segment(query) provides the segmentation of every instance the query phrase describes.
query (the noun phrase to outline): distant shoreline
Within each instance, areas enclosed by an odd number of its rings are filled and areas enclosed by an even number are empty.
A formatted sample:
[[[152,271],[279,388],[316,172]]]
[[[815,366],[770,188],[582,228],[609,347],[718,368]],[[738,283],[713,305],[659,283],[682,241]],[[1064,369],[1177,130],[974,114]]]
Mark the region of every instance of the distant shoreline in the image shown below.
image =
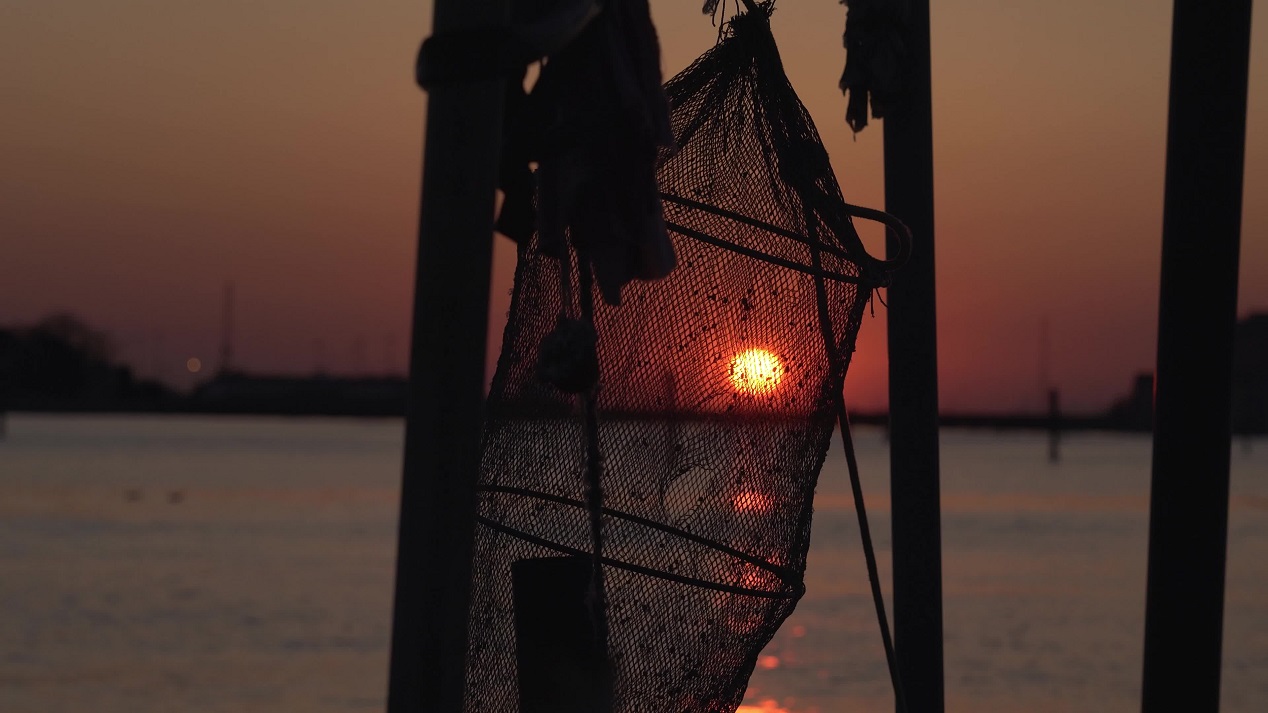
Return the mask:
[[[312,418],[364,418],[368,419],[405,418],[404,408],[388,408],[373,404],[346,404],[341,407],[314,407],[303,404],[271,404],[267,407],[239,408],[216,405],[195,405],[182,403],[166,405],[140,405],[112,404],[29,407],[9,410],[8,415],[38,415],[161,415],[262,416]],[[968,413],[948,412],[940,416],[940,426],[995,430],[1050,431],[1054,424],[1048,415],[1018,413]],[[1061,415],[1055,429],[1062,432],[1093,431],[1146,433],[1150,430],[1116,422],[1105,415]],[[851,423],[884,427],[888,422],[888,413],[875,411],[859,411],[850,413]],[[622,413],[618,418],[634,416]]]
[[[110,358],[107,337],[71,314],[51,316],[30,327],[0,329],[0,413],[166,414],[360,418],[402,418],[406,413],[409,385],[404,375],[259,374],[223,366],[189,393],[181,393],[158,381],[138,378],[129,367]],[[1148,433],[1152,431],[1154,387],[1153,373],[1141,372],[1134,377],[1127,393],[1101,412],[1064,413],[1059,407],[1060,391],[1054,385],[1049,392],[1051,412],[943,412],[939,424],[948,427],[1055,432],[1087,431]],[[1268,313],[1250,315],[1238,323],[1238,353],[1234,359],[1232,421],[1234,434],[1268,434]],[[564,417],[572,411],[567,401],[549,393],[522,394],[515,403],[505,403],[499,417],[549,418]],[[710,419],[709,413],[608,413],[608,418],[672,420]],[[857,423],[885,426],[889,419],[885,411],[856,411],[850,417]]]

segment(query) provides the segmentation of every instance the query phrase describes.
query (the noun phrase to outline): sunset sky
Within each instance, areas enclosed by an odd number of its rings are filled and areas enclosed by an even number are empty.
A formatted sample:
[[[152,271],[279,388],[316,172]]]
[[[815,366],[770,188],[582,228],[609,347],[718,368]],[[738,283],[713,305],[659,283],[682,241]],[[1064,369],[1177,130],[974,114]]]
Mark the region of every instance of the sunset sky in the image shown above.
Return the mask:
[[[350,373],[403,369],[409,324],[425,95],[411,82],[414,56],[430,25],[431,3],[418,0],[217,0],[9,0],[0,6],[0,326],[28,323],[54,311],[74,311],[113,336],[118,353],[140,372],[188,386],[187,358],[216,364],[223,285],[232,280],[236,290],[236,362],[249,370]],[[1162,207],[1171,3],[1139,0],[964,0],[934,4],[932,17],[941,399],[947,410],[1039,408],[1040,323],[1049,323],[1050,373],[1070,409],[1103,408],[1154,360]],[[882,207],[881,121],[854,137],[843,121],[845,101],[835,86],[845,60],[841,40],[846,10],[833,0],[781,0],[772,22],[790,77],[818,124],[849,202]],[[1253,29],[1239,312],[1268,310],[1268,23],[1259,12]],[[666,79],[712,45],[717,34],[695,0],[653,1]],[[885,321],[880,307],[866,323],[846,389],[856,407],[884,406]],[[503,319],[514,255],[509,242],[498,237],[494,315]]]

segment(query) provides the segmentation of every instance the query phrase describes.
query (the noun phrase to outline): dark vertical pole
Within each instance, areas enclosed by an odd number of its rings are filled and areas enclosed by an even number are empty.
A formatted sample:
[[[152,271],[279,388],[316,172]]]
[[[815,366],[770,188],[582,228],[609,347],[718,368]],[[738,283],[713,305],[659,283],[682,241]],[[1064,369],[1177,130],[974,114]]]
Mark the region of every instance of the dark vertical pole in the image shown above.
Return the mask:
[[[226,282],[223,291],[222,316],[222,330],[220,351],[219,374],[229,374],[233,369],[232,361],[233,357],[233,315],[235,298],[233,282]]]
[[[1058,389],[1052,388],[1048,390],[1048,424],[1049,446],[1048,458],[1050,463],[1058,463],[1060,459],[1060,448],[1062,421]]]
[[[1177,0],[1174,5],[1155,410],[1142,705],[1144,713],[1167,711],[1217,712],[1219,700],[1231,433],[1231,374],[1236,311],[1251,12],[1252,0]]]
[[[460,713],[463,709],[465,666],[484,373],[494,205],[500,148],[504,85],[500,79],[436,85],[429,93],[413,318],[388,703],[389,713]],[[506,24],[509,0],[436,0],[433,29],[438,34],[484,25]]]
[[[911,712],[939,713],[944,709],[943,672],[937,363],[936,335],[930,36],[928,0],[909,0],[907,32],[902,44],[906,49],[901,101],[885,115],[883,123],[886,210],[904,221],[914,235],[910,261],[896,273],[888,293],[888,330],[893,569],[894,638],[899,668]],[[898,247],[891,240],[890,255],[895,255]]]

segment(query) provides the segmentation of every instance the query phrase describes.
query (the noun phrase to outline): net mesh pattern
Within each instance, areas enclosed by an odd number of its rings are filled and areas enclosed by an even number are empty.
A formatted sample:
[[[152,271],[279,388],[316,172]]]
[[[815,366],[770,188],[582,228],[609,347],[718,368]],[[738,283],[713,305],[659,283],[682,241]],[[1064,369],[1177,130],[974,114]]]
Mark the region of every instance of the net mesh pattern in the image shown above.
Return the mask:
[[[628,284],[618,308],[594,300],[602,380],[597,400],[603,463],[605,583],[616,712],[732,712],[738,707],[760,652],[802,595],[815,483],[828,446],[846,367],[876,271],[860,245],[816,130],[785,76],[764,14],[736,16],[723,40],[667,84],[677,148],[662,155],[658,178],[679,267],[664,280]],[[467,667],[467,711],[512,713],[518,709],[510,566],[515,560],[591,551],[584,487],[585,435],[573,399],[540,382],[535,373],[538,346],[560,314],[559,261],[540,254],[535,239],[521,245],[512,303],[485,421]]]

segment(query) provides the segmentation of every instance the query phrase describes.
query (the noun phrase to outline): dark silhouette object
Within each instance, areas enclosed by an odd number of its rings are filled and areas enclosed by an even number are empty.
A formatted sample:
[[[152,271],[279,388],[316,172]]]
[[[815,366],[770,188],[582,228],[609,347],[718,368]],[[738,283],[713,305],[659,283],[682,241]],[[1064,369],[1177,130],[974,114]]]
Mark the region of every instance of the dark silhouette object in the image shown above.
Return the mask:
[[[214,413],[379,416],[396,416],[404,413],[407,389],[406,379],[391,377],[350,378],[325,376],[309,377],[251,375],[239,372],[222,372],[212,379],[199,385],[189,397],[187,405],[191,410]]]
[[[1251,12],[1251,0],[1212,3],[1201,0],[1177,0],[1174,5],[1158,341],[1142,698],[1142,713],[1178,711],[1217,713],[1219,705],[1231,438],[1233,352],[1236,317]]]
[[[838,405],[838,423],[841,430],[842,445],[847,464],[863,550],[876,613],[895,697],[895,707],[898,713],[909,713],[906,693],[897,663],[897,657],[888,623],[875,553],[872,542],[859,470],[850,428],[848,412],[843,399]]]
[[[12,410],[85,410],[163,408],[175,398],[168,389],[154,382],[136,380],[128,367],[114,363],[106,336],[72,315],[61,314],[48,317],[29,327],[0,330],[0,408]]]
[[[1260,313],[1251,315],[1237,322],[1234,333],[1232,370],[1231,411],[1232,430],[1235,434],[1248,435],[1268,433],[1268,314]],[[1106,415],[1106,428],[1146,432],[1152,431],[1154,411],[1154,378],[1152,373],[1142,373],[1135,376],[1130,394],[1115,402]]]
[[[541,124],[541,145],[531,158],[537,160],[538,237],[544,253],[557,257],[565,252],[569,242],[589,265],[606,303],[620,305],[622,287],[631,280],[661,279],[675,267],[675,259],[662,214],[656,183],[657,158],[661,148],[673,144],[660,68],[660,51],[646,0],[607,0],[596,18],[567,46],[550,55],[528,100]]]
[[[515,712],[522,694],[515,688],[514,595],[510,573],[516,563],[562,553],[589,559],[593,540],[587,502],[593,431],[602,454],[602,566],[614,683],[614,711],[700,713],[735,710],[762,649],[802,595],[814,486],[840,409],[842,383],[868,298],[896,266],[865,254],[850,217],[860,211],[844,202],[819,136],[783,72],[764,8],[733,17],[722,41],[666,85],[678,149],[662,155],[657,178],[679,268],[660,281],[627,283],[620,308],[605,304],[599,287],[565,292],[560,283],[587,285],[578,263],[549,256],[536,238],[521,244],[511,310],[485,421],[475,558],[467,680],[467,707],[487,713]],[[585,314],[592,305],[603,382],[585,419],[526,416],[525,404],[570,400],[540,379],[538,356],[561,311]]]
[[[477,3],[442,0],[435,5],[434,35],[423,44],[415,77],[432,93],[429,104],[412,345],[410,391],[393,636],[389,712],[402,713],[434,707],[452,712],[462,708],[463,653],[465,649],[475,472],[491,250],[489,230],[501,159],[503,115],[509,93],[514,112],[516,92],[507,90],[507,78],[522,77],[525,64],[565,49],[591,23],[611,33],[617,19],[630,22],[622,31],[630,56],[617,59],[610,68],[622,76],[659,95],[658,57],[650,57],[655,41],[645,1],[549,4],[559,15],[527,26],[507,27],[512,4],[505,0]],[[632,254],[627,244],[591,245],[594,254],[609,253],[595,263],[600,282],[612,287],[629,273],[621,260]],[[501,225],[517,233],[528,223],[522,169],[501,182],[517,210]],[[642,153],[642,187],[635,175],[624,188],[643,188],[643,205],[658,208],[650,179],[656,151],[654,142]],[[580,225],[597,213],[575,205],[560,205],[560,224],[594,235],[593,225]],[[575,198],[586,191],[569,184],[561,173],[557,193]],[[610,174],[588,178],[621,189]],[[612,43],[590,42],[591,53],[603,53]],[[599,159],[635,159],[616,150]],[[623,121],[630,118],[630,103],[619,101]],[[610,189],[606,209],[623,201]],[[594,56],[595,64],[603,66],[610,57]],[[646,263],[635,266],[634,273],[643,277]],[[509,151],[507,165],[519,158]]]
[[[1240,434],[1268,434],[1268,313],[1252,314],[1239,322],[1236,327],[1233,366],[1232,418],[1234,431]]]
[[[497,78],[439,83],[429,90],[411,341],[410,373],[397,553],[388,702],[388,713],[418,713],[431,710],[453,713],[464,710],[464,681],[475,508],[483,393],[492,239],[492,224],[498,175],[505,80]],[[432,30],[439,36],[485,27],[504,28],[509,17],[510,0],[436,0]]]
[[[941,551],[933,183],[933,148],[929,0],[851,0],[845,39],[849,56],[840,86],[850,96],[846,120],[856,132],[866,126],[868,98],[875,117],[883,117],[885,209],[908,225],[913,233],[912,258],[888,288],[888,328],[893,577],[894,636],[901,678],[908,690],[910,710],[937,713],[944,710]],[[888,246],[891,257],[902,248],[891,238]]]
[[[1060,463],[1060,452],[1061,434],[1063,426],[1059,398],[1059,390],[1051,388],[1048,392],[1048,459],[1050,463]]]
[[[905,46],[915,38],[910,36],[913,7],[908,3],[889,0],[842,0],[848,7],[844,44],[847,51],[847,63],[839,82],[839,88],[849,98],[846,115],[847,124],[857,133],[867,126],[869,99],[873,118],[885,118],[892,109],[904,102],[904,84],[911,59]]]
[[[612,678],[600,640],[591,588],[591,562],[584,557],[551,557],[521,560],[512,564],[517,678],[519,693],[519,713],[592,713],[611,709]]]
[[[1114,403],[1107,415],[1108,424],[1117,429],[1148,432],[1152,429],[1153,423],[1154,393],[1154,377],[1152,373],[1141,373],[1134,378],[1132,388],[1128,395]]]

